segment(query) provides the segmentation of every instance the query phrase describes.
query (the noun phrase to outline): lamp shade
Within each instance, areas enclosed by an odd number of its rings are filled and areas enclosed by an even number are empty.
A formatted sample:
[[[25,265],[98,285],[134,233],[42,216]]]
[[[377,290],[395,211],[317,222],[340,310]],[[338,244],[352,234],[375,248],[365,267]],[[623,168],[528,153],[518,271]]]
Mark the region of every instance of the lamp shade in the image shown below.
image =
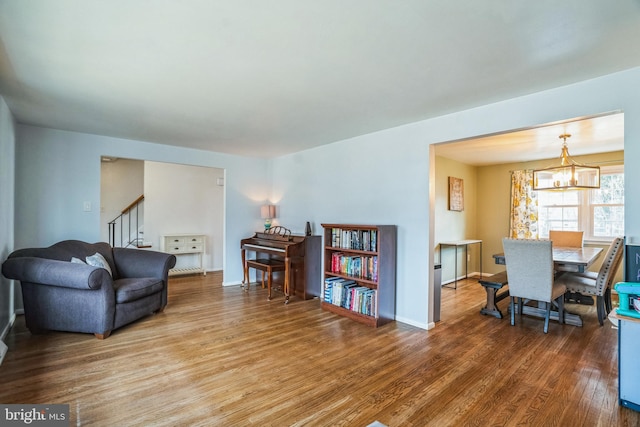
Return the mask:
[[[276,206],[274,205],[265,205],[261,206],[261,218],[264,219],[271,219],[276,217]]]

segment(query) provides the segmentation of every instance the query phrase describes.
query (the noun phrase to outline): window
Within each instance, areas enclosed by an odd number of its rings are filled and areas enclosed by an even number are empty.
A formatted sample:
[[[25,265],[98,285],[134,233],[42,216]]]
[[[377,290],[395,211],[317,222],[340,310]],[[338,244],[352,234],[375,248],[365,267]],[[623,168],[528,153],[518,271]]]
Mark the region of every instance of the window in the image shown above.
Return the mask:
[[[538,211],[539,217],[540,237],[548,238],[549,230],[562,230],[577,231],[582,229],[580,221],[580,209],[582,202],[582,190],[573,190],[569,191],[538,191]]]
[[[584,230],[584,240],[608,240],[624,234],[624,179],[623,166],[601,167],[601,189],[587,190],[557,191],[539,191],[539,233],[541,238],[548,238],[549,230]]]
[[[601,189],[590,191],[589,214],[591,237],[596,239],[601,238],[610,238],[624,235],[624,174],[621,166],[614,171],[611,167],[611,172],[606,174],[601,174]]]

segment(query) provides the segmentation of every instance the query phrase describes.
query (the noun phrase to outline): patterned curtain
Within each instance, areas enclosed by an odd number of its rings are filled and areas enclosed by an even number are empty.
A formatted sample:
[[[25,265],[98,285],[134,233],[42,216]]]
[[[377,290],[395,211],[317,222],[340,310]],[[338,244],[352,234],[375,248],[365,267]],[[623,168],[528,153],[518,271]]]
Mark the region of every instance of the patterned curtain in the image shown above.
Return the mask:
[[[539,237],[538,224],[538,201],[537,194],[533,189],[533,171],[529,170],[512,171],[511,182],[511,210],[510,233],[510,238],[519,238],[536,239]]]

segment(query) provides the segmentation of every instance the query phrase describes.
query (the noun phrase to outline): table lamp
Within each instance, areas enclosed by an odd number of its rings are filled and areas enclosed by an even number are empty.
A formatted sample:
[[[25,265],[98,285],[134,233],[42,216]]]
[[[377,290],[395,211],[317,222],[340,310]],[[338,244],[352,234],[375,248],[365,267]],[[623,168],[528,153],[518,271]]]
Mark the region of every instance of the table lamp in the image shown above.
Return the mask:
[[[264,226],[266,231],[267,230],[271,227],[272,219],[276,217],[276,206],[274,205],[265,205],[261,206],[261,218],[265,220]]]

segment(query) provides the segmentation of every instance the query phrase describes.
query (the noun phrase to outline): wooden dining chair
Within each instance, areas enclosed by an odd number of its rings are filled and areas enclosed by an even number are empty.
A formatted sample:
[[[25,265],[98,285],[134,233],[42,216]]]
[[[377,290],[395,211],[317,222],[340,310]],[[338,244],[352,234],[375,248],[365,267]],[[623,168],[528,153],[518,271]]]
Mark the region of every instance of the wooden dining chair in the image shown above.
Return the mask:
[[[548,240],[519,239],[503,238],[503,247],[509,284],[511,318],[511,325],[515,325],[515,304],[518,299],[518,311],[521,316],[525,300],[533,300],[546,303],[546,312],[543,332],[547,334],[552,304],[556,304],[558,308],[558,317],[559,323],[564,323],[564,294],[567,286],[556,283],[554,277],[554,265],[552,253],[552,242]]]
[[[596,303],[598,320],[601,326],[604,324],[604,320],[612,309],[611,296],[611,289],[613,280],[622,260],[624,242],[623,238],[619,237],[613,240],[608,249],[602,264],[598,272],[586,272],[582,273],[572,272],[565,272],[559,275],[556,280],[559,284],[566,286],[567,291],[596,296]]]
[[[583,231],[549,230],[549,238],[553,243],[553,247],[570,247],[579,248],[583,247]],[[568,271],[575,271],[575,267],[556,264],[555,269],[557,273]]]
[[[575,231],[553,230],[549,230],[549,240],[553,241],[553,246],[558,247],[583,247],[583,239],[584,231]]]

